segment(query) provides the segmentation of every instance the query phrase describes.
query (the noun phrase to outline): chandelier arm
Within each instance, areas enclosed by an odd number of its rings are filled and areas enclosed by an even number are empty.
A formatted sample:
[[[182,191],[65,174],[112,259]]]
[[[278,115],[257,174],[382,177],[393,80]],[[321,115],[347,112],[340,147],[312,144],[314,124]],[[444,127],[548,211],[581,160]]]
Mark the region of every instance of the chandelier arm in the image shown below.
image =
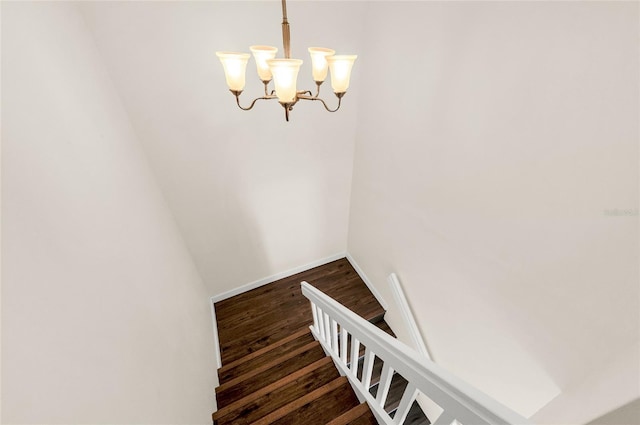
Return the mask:
[[[236,98],[237,106],[241,109],[245,111],[251,110],[254,106],[257,101],[260,100],[268,100],[277,98],[277,96],[267,95],[268,96],[259,97],[253,100],[251,104],[247,107],[243,107],[240,103],[240,102],[239,98],[242,91],[235,91],[231,90],[233,94],[234,94]]]
[[[320,101],[328,112],[335,112],[340,108],[341,104],[341,100],[344,93],[339,93],[335,95],[338,97],[338,104],[335,109],[330,109],[326,103],[323,99],[316,96],[311,97],[313,96],[299,95],[298,98],[299,99],[316,101]]]

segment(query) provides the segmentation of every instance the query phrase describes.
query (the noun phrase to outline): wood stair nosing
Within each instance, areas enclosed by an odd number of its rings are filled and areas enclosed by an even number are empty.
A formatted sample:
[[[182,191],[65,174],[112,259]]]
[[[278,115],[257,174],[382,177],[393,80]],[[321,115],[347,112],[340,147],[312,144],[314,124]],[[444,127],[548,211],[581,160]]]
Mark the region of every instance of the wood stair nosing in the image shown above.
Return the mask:
[[[291,352],[284,356],[269,363],[263,365],[216,388],[216,397],[218,404],[221,408],[238,400],[282,378],[326,356],[318,342],[315,341],[299,349]]]
[[[345,425],[354,423],[357,419],[367,414],[367,411],[373,420],[372,424],[377,424],[369,407],[367,403],[364,402],[353,408],[339,416],[325,425]]]
[[[295,333],[291,336],[254,352],[223,367],[218,370],[218,376],[220,385],[221,385],[258,367],[275,359],[280,358],[288,352],[294,350],[311,343],[314,341],[313,336],[308,328]]]
[[[250,412],[256,414],[256,412],[262,415],[267,414],[292,401],[294,395],[287,396],[282,394],[283,390],[287,387],[295,387],[312,388],[324,385],[329,382],[326,379],[332,380],[340,376],[335,368],[330,357],[327,356],[283,378],[252,393],[224,407],[213,413],[212,417],[215,425],[223,425],[227,423],[238,423],[238,415],[242,415],[245,424],[250,420],[245,417],[251,415],[246,412],[248,406],[257,404],[257,408],[250,407]],[[265,400],[272,396],[276,393],[277,403],[269,400],[265,403]],[[320,379],[320,376],[325,376],[326,378]]]
[[[318,399],[324,395],[343,386],[349,386],[347,378],[343,376],[340,376],[329,383],[311,392],[276,410],[265,416],[259,420],[252,423],[251,425],[266,425],[271,424],[294,412],[298,409]]]

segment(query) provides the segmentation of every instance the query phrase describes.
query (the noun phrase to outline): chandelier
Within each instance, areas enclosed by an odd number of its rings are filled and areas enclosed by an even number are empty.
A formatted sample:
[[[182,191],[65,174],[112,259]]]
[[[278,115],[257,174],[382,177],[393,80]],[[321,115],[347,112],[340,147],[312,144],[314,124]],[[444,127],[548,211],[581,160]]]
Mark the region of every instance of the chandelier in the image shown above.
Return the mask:
[[[235,96],[237,105],[243,110],[251,110],[258,100],[266,100],[277,99],[284,108],[286,121],[289,121],[289,113],[297,102],[301,100],[320,101],[328,112],[336,112],[340,107],[342,98],[345,94],[349,86],[350,76],[356,55],[335,55],[335,50],[319,47],[312,47],[308,48],[311,57],[313,78],[316,84],[316,91],[315,96],[308,90],[297,91],[297,76],[303,61],[299,59],[291,59],[290,54],[290,29],[287,19],[286,0],[282,0],[282,10],[283,16],[282,29],[284,53],[284,58],[275,58],[278,49],[272,46],[256,45],[250,47],[256,63],[258,75],[264,86],[264,95],[254,99],[248,107],[243,107],[240,103],[240,97],[245,85],[246,67],[251,54],[232,52],[215,52],[223,66],[227,83],[231,92]],[[323,99],[319,97],[320,87],[326,78],[328,71],[330,71],[332,88],[338,100],[337,106],[332,110]],[[273,78],[275,89],[269,92],[269,84]]]

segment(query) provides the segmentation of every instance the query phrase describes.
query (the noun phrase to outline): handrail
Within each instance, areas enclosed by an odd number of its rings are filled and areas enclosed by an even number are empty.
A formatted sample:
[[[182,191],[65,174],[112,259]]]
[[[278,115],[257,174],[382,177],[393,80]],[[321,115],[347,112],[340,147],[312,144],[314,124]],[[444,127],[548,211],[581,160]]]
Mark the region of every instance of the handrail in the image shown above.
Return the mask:
[[[357,393],[361,402],[366,400],[379,423],[389,425],[402,424],[418,394],[422,393],[442,408],[443,412],[433,425],[449,425],[455,421],[465,425],[530,424],[529,420],[514,412],[431,361],[403,343],[389,335],[306,282],[301,282],[302,294],[310,300],[314,322],[310,328],[314,336],[333,359],[341,373],[347,377]],[[408,383],[396,412],[393,418],[383,409],[394,372],[398,372]],[[384,362],[376,398],[368,391],[375,357]],[[358,356],[360,345],[366,346],[362,377],[358,378]]]

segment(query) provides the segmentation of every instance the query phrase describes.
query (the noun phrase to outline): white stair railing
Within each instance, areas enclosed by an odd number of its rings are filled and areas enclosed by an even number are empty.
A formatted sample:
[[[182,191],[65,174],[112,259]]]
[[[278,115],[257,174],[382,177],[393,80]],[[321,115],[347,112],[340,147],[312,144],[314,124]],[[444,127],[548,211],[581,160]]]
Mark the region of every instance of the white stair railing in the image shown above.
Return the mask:
[[[418,394],[422,393],[441,407],[443,411],[433,425],[450,425],[455,421],[463,425],[531,424],[528,420],[453,375],[406,345],[389,335],[306,282],[301,282],[302,293],[310,300],[314,323],[310,328],[314,336],[321,344],[326,352],[331,355],[341,374],[348,378],[360,401],[366,401],[380,424],[397,425],[402,424]],[[408,382],[395,414],[392,418],[384,408],[394,372],[398,373]],[[375,357],[384,362],[376,396],[374,397],[369,391]],[[365,347],[364,361],[361,378],[358,378],[359,366],[358,358],[361,344]]]

